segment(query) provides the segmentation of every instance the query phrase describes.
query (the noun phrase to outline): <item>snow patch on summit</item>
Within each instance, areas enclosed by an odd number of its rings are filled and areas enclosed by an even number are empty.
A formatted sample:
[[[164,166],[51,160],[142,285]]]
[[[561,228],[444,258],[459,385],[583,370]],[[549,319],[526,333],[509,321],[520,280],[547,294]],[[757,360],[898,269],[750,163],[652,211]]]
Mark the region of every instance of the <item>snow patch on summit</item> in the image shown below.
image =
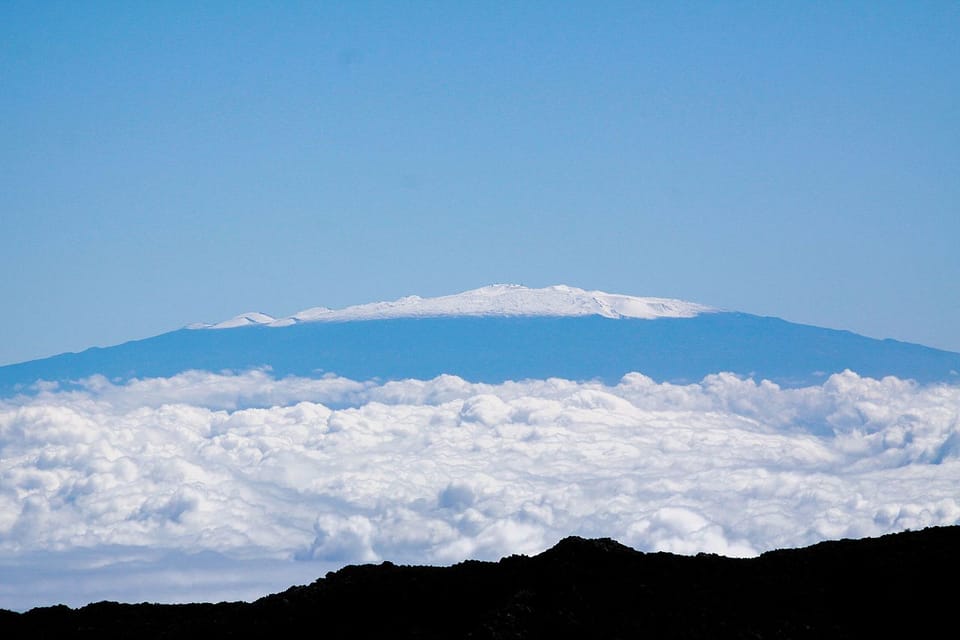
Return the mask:
[[[671,298],[640,297],[585,290],[564,285],[557,285],[538,289],[512,284],[496,284],[452,295],[430,298],[407,296],[394,301],[356,305],[337,310],[322,307],[310,308],[283,319],[274,319],[264,314],[245,314],[221,323],[192,327],[218,329],[257,324],[278,327],[304,322],[331,322],[399,318],[464,316],[581,316],[596,315],[609,318],[687,318],[716,310],[706,306]]]
[[[205,328],[220,329],[233,328],[245,326],[270,324],[276,321],[276,318],[264,313],[256,312],[248,312],[236,316],[230,319],[211,325],[192,325],[187,328]]]

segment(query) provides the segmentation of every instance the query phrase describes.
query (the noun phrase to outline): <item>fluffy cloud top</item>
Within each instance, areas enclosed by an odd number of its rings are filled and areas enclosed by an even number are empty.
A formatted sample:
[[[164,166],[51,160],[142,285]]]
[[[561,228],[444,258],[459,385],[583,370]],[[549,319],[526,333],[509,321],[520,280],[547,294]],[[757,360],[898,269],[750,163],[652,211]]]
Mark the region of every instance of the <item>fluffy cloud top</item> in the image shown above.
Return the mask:
[[[0,402],[0,607],[19,608],[58,602],[81,604],[93,599],[166,600],[249,598],[355,562],[443,563],[540,551],[567,535],[610,536],[638,549],[747,556],[778,547],[806,545],[826,538],[859,537],[960,521],[960,386],[922,386],[896,378],[868,379],[849,372],[832,376],[823,386],[789,389],[719,373],[690,386],[659,384],[639,374],[629,374],[616,386],[552,379],[484,385],[449,376],[378,384],[333,377],[275,379],[266,372],[226,375],[192,372],[165,379],[136,380],[121,386],[93,377],[74,391],[49,390]]]

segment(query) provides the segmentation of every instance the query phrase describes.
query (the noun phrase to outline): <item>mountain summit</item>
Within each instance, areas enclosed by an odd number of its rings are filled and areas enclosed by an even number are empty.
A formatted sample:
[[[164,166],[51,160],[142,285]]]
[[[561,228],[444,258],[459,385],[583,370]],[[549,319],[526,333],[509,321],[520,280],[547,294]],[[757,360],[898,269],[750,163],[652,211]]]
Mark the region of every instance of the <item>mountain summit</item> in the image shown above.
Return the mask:
[[[630,318],[643,319],[666,318],[688,318],[715,310],[707,306],[675,299],[651,297],[639,297],[595,291],[589,291],[565,285],[558,285],[542,288],[530,288],[515,284],[496,284],[452,295],[428,298],[413,295],[389,302],[379,302],[352,306],[337,310],[324,307],[314,307],[279,320],[263,313],[245,313],[219,323],[189,325],[190,329],[225,329],[251,325],[279,327],[306,322],[335,322],[378,319],[477,316],[531,316],[574,317],[594,315],[609,318]]]

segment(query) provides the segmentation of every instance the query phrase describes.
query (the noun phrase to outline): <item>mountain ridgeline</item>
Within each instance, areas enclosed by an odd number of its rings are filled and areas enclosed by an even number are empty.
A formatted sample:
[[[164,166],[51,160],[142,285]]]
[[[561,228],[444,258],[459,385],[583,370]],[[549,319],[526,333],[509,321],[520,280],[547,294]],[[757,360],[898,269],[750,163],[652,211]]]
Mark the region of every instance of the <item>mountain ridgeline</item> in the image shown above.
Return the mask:
[[[867,377],[895,376],[924,383],[960,381],[960,354],[892,340],[877,340],[849,332],[792,323],[780,319],[733,312],[709,312],[689,317],[613,318],[596,315],[562,316],[500,316],[492,315],[376,318],[333,322],[301,322],[283,326],[255,325],[213,330],[184,329],[141,340],[0,367],[0,393],[5,395],[28,390],[37,379],[66,383],[99,374],[115,381],[173,375],[187,370],[232,371],[269,367],[275,377],[334,374],[357,380],[428,379],[447,373],[475,382],[497,383],[509,380],[559,378],[615,383],[625,374],[637,371],[659,382],[692,383],[711,373],[728,372],[789,387],[821,383],[831,374],[848,369]]]
[[[937,527],[867,539],[823,542],[807,548],[768,552],[754,559],[733,559],[710,554],[691,556],[639,552],[609,539],[566,538],[551,549],[532,557],[514,555],[495,562],[468,561],[449,567],[374,565],[349,566],[305,586],[297,586],[255,601],[169,605],[98,602],[75,610],[62,606],[37,608],[21,614],[0,609],[0,627],[8,638],[78,637],[103,638],[245,637],[300,634],[306,629],[323,638],[553,638],[819,638],[941,637],[955,595],[942,579],[960,570],[960,527]]]

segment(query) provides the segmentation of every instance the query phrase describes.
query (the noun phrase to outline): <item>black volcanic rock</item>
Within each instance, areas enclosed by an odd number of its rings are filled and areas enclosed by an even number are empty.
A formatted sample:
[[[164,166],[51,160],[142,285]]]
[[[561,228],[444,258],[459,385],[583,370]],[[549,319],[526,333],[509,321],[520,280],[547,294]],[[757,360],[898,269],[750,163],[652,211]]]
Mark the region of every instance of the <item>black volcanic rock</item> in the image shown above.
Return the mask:
[[[302,628],[318,638],[702,638],[868,638],[933,635],[952,610],[953,590],[940,585],[960,570],[960,525],[887,535],[880,538],[826,542],[802,549],[774,551],[753,559],[733,559],[707,554],[692,556],[638,552],[609,539],[568,538],[536,557],[510,556],[495,563],[468,561],[449,567],[397,566],[391,563],[347,567],[305,586],[298,586],[253,602],[173,605],[97,603],[75,610],[62,606],[34,609],[22,614],[0,610],[0,633],[5,638],[85,637],[96,638],[209,638],[299,634]]]

